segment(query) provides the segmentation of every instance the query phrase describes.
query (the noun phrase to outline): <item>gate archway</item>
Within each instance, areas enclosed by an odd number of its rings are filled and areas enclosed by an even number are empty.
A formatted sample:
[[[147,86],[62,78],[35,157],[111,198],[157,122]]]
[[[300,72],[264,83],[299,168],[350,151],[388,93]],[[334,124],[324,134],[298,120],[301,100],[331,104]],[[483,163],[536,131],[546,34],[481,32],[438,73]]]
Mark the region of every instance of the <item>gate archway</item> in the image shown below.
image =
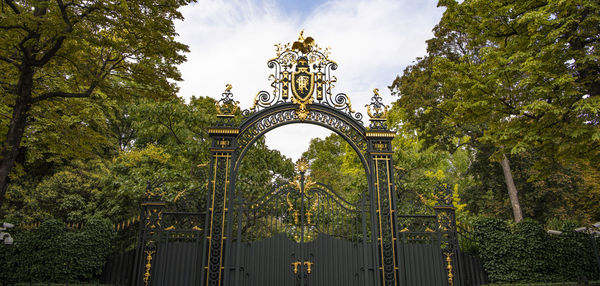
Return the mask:
[[[238,168],[248,147],[258,138],[268,131],[283,125],[295,123],[316,124],[327,128],[342,136],[357,153],[363,164],[368,183],[368,190],[371,230],[373,237],[371,245],[372,253],[371,266],[375,273],[368,285],[399,285],[399,258],[396,236],[398,232],[396,214],[391,142],[395,134],[385,125],[387,110],[375,88],[371,104],[367,106],[370,124],[368,129],[364,127],[362,115],[353,110],[349,97],[342,93],[333,96],[332,89],[337,79],[331,72],[337,68],[337,64],[329,58],[329,52],[318,47],[310,37],[305,38],[301,35],[297,42],[277,46],[277,57],[268,62],[268,66],[273,69],[273,74],[268,78],[272,81],[273,93],[262,91],[257,94],[252,107],[241,112],[241,123],[237,123],[238,102],[234,101],[229,84],[217,106],[219,125],[208,129],[212,140],[209,176],[206,223],[207,231],[203,273],[204,285],[231,285],[229,271],[235,264],[235,257],[232,245],[233,211],[236,206],[235,187]]]

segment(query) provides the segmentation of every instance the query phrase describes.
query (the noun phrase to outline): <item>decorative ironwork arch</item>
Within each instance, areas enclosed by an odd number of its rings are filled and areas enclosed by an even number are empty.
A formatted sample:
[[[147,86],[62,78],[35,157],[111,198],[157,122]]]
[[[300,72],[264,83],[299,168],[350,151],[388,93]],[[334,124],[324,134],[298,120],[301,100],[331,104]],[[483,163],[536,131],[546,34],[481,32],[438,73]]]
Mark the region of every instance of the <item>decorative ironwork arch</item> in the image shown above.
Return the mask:
[[[366,158],[367,154],[368,139],[365,137],[366,129],[354,119],[339,111],[327,105],[317,104],[307,105],[308,113],[305,119],[299,119],[296,110],[297,106],[292,103],[282,103],[271,108],[262,110],[248,117],[240,124],[239,131],[237,138],[237,146],[238,156],[234,165],[234,170],[237,170],[247,150],[255,141],[266,133],[272,130],[285,125],[302,123],[318,125],[324,127],[333,131],[344,138],[355,151],[359,157],[368,176],[369,172],[369,166]]]

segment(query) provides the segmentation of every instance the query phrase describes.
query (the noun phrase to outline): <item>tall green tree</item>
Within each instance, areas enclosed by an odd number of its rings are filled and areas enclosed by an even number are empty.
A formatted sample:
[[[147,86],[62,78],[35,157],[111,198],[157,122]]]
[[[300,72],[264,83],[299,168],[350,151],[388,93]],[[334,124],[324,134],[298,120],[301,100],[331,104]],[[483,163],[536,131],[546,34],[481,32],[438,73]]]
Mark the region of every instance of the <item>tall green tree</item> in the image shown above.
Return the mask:
[[[181,79],[175,66],[185,60],[181,53],[188,50],[186,46],[174,40],[175,34],[173,20],[183,18],[176,9],[192,1],[188,0],[124,1],[97,1],[27,0],[21,1],[3,0],[0,21],[0,72],[4,76],[0,81],[1,107],[7,127],[4,131],[0,153],[0,202],[1,206],[9,183],[9,176],[19,154],[22,141],[32,122],[31,117],[36,107],[80,98],[173,97],[177,88],[171,80]]]
[[[590,166],[597,169],[600,155],[600,84],[598,58],[598,46],[600,34],[600,4],[596,1],[573,0],[569,1],[491,1],[465,1],[443,0],[438,3],[446,9],[440,23],[434,28],[435,38],[428,41],[428,54],[406,69],[403,75],[396,80],[392,86],[399,95],[398,105],[402,108],[406,125],[421,131],[427,142],[450,149],[465,143],[477,148],[485,144],[493,147],[491,158],[501,164],[516,222],[523,217],[510,165],[509,155],[523,153],[535,148],[544,156],[561,160],[589,162]],[[454,138],[464,139],[456,146]]]

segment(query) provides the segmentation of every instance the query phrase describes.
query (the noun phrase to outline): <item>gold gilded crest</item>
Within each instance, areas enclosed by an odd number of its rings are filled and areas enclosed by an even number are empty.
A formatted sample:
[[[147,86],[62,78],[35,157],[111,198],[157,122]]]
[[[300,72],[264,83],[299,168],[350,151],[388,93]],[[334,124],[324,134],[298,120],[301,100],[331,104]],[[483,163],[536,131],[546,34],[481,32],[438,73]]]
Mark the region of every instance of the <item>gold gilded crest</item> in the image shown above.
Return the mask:
[[[313,102],[312,95],[314,91],[315,80],[314,73],[310,72],[307,58],[301,56],[298,60],[295,72],[292,72],[291,84],[292,84],[291,88],[296,104],[309,104]]]

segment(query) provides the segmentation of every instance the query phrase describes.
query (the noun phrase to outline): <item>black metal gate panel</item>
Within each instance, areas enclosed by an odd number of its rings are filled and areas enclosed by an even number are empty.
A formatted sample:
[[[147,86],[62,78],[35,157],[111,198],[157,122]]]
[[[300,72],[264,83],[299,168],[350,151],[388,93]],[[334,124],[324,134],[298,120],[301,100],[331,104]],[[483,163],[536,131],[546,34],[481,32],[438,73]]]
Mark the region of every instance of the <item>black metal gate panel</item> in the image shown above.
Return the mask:
[[[432,240],[428,242],[420,242],[416,243],[410,242],[402,242],[399,249],[403,264],[403,267],[401,267],[402,285],[420,286],[437,285],[445,285],[447,278],[446,274],[444,271],[443,256],[441,248],[439,246],[439,240]]]
[[[167,203],[160,201],[147,201],[143,204],[140,238],[141,247],[136,251],[137,261],[134,272],[136,273],[134,279],[126,285],[138,285],[151,286],[170,285],[191,286],[200,285],[202,274],[201,270],[204,264],[202,260],[205,250],[202,243],[205,239],[204,229],[205,214],[198,212],[166,212]]]
[[[296,243],[281,233],[271,238],[248,244],[243,248],[241,256],[241,263],[239,283],[234,283],[229,285],[288,285],[292,286],[303,285],[373,285],[372,282],[365,283],[365,279],[372,280],[372,272],[365,272],[364,260],[372,255],[371,251],[364,252],[358,244],[348,241],[341,240],[327,235],[320,235],[313,241],[305,243]]]
[[[153,277],[151,285],[199,285],[201,274],[199,270],[202,264],[200,261],[202,257],[202,245],[197,241],[165,241],[160,243],[157,248],[155,259]]]
[[[241,259],[242,271],[239,286],[262,285],[269,285],[292,286],[298,285],[299,275],[303,275],[304,285],[365,285],[365,279],[372,280],[372,277],[365,277],[365,272],[360,263],[373,255],[369,248],[365,253],[358,244],[338,239],[328,235],[321,234],[313,241],[305,243],[303,246],[291,240],[284,234],[278,234],[268,239],[246,244],[242,251]],[[300,257],[307,257],[311,263],[311,273],[307,273],[308,269],[306,264],[298,265],[298,271],[294,273],[294,263],[300,262]],[[304,250],[304,255],[295,252],[299,249]]]

